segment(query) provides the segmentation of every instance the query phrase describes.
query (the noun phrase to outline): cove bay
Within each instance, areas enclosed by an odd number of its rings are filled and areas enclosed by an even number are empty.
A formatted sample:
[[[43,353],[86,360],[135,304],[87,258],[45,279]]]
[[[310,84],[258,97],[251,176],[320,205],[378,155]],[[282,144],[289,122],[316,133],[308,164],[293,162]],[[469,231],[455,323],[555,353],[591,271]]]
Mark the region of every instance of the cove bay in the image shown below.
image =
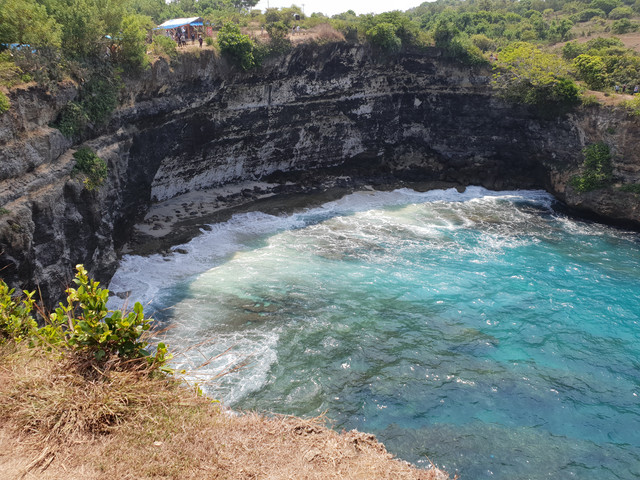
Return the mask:
[[[131,298],[147,303],[166,331],[161,337],[178,353],[172,367],[194,372],[191,379],[230,408],[309,416],[325,414],[335,429],[355,429],[374,433],[394,455],[418,465],[436,464],[467,479],[541,478],[628,479],[640,477],[640,297],[640,237],[638,233],[575,219],[555,210],[553,197],[542,191],[493,191],[471,186],[461,193],[454,189],[423,192],[401,189],[390,192],[360,191],[320,206],[281,217],[257,212],[239,214],[201,234],[169,255],[125,256],[109,287],[114,292],[130,292]],[[114,297],[112,308],[124,301]],[[226,376],[208,381],[225,370]]]

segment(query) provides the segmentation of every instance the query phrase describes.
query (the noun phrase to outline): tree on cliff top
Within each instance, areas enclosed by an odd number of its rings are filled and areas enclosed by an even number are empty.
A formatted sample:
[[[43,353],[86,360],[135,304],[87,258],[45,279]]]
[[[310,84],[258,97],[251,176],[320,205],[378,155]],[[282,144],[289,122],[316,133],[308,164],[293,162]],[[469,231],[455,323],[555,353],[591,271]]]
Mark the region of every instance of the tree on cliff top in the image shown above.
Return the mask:
[[[244,70],[248,70],[256,66],[256,61],[253,54],[254,45],[249,36],[241,33],[239,26],[232,23],[228,23],[223,26],[218,34],[218,42],[222,54],[230,58],[231,61],[237,64]]]
[[[61,43],[61,27],[53,18],[48,15],[45,7],[32,0],[0,0],[0,43],[13,43],[26,44],[36,47],[59,47]]]
[[[518,42],[503,49],[500,53],[500,59],[494,65],[493,85],[505,99],[553,110],[557,108],[566,108],[579,103],[579,93],[577,87],[573,81],[569,79],[569,68],[563,60],[555,55],[544,52],[534,45],[524,42]]]

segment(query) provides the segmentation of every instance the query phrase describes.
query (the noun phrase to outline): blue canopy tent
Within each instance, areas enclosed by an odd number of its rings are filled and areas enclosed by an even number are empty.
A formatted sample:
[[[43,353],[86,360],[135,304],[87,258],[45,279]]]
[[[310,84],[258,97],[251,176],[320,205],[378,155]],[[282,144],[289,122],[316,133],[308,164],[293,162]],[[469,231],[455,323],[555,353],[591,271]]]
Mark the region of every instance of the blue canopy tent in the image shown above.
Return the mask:
[[[189,18],[180,18],[168,20],[161,24],[156,27],[158,29],[170,29],[179,28],[185,26],[202,26],[203,19],[200,17],[193,17]]]
[[[186,39],[190,38],[194,41],[198,31],[202,32],[203,20],[201,17],[192,17],[188,18],[180,18],[168,20],[154,29],[157,30],[165,30],[167,35],[174,37],[174,29],[182,32],[186,35]]]

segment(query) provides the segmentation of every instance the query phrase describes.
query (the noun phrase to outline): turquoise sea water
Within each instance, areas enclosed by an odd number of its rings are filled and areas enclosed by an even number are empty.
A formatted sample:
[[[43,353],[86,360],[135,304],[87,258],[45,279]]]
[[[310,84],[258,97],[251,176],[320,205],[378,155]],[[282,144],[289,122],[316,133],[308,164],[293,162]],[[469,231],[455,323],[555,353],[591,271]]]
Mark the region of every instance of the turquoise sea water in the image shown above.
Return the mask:
[[[392,453],[419,465],[438,464],[466,479],[640,479],[640,235],[570,218],[552,210],[552,197],[540,191],[495,192],[473,187],[461,194],[453,190],[420,193],[409,190],[389,192],[360,192],[308,211],[279,217],[258,213],[239,215],[181,247],[189,253],[125,258],[110,287],[115,291],[131,290],[133,298],[150,301],[165,324],[175,327],[165,335],[172,348],[186,351],[175,367],[203,365],[194,376],[198,382],[246,360],[250,364],[206,386],[210,393],[234,408],[302,415],[326,413],[338,430],[355,428],[376,434]],[[212,362],[204,359],[226,351]]]

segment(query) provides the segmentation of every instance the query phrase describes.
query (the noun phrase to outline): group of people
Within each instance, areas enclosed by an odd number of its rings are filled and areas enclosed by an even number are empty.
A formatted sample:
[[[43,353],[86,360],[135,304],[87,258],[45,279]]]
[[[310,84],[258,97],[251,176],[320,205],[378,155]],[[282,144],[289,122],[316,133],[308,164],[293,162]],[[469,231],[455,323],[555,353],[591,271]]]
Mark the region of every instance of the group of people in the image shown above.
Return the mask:
[[[178,29],[175,33],[174,39],[179,47],[186,46],[189,38],[186,32],[182,29]],[[195,31],[191,31],[191,43],[195,45],[196,35]],[[198,41],[201,49],[203,45],[203,38],[201,34],[198,34]]]
[[[616,84],[615,87],[615,92],[618,93],[626,93],[628,87],[630,94],[631,92],[631,86],[627,87],[627,85],[626,84],[621,87],[620,86]],[[640,93],[640,87],[639,85],[635,85],[633,89],[633,95]]]

